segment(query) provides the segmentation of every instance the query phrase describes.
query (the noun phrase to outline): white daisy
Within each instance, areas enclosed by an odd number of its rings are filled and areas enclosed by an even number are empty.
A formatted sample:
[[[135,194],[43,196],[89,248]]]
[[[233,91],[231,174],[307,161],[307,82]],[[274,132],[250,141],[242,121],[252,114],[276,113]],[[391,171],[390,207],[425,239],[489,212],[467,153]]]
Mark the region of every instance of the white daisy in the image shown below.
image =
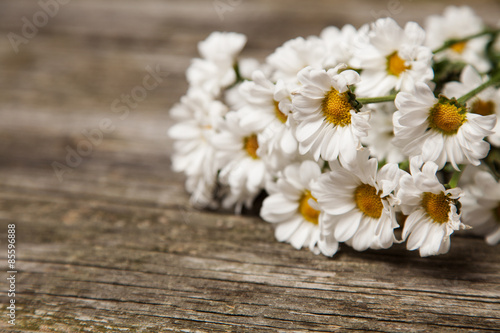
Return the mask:
[[[401,151],[401,149],[393,144],[394,135],[393,124],[393,115],[396,110],[393,102],[374,104],[371,114],[370,125],[371,127],[366,137],[361,138],[361,142],[370,150],[372,156],[376,158],[380,161],[385,161],[391,163],[399,163],[407,159],[405,155]]]
[[[219,67],[216,63],[202,59],[193,59],[191,64],[186,73],[188,82],[192,86],[206,91],[214,96],[218,96],[220,93],[222,88],[230,86],[232,84],[236,81],[236,74],[233,68],[228,66],[224,68]]]
[[[397,164],[387,164],[377,171],[377,160],[373,158],[369,159],[369,150],[365,149],[357,153],[356,164],[349,166],[342,166],[338,161],[330,162],[331,171],[323,174],[312,184],[312,195],[316,198],[321,210],[320,219],[321,232],[323,236],[320,240],[320,246],[330,246],[330,242],[346,242],[358,251],[363,251],[369,248],[376,249],[389,248],[395,240],[393,230],[399,226],[396,220],[395,211],[396,202],[393,193],[398,188],[401,171]]]
[[[320,212],[314,198],[311,194],[311,183],[321,175],[321,170],[318,164],[312,161],[306,161],[287,166],[278,178],[276,183],[268,185],[266,188],[270,195],[264,200],[260,215],[266,221],[275,224],[275,236],[278,241],[290,243],[294,248],[299,249],[306,246],[316,254],[322,253],[328,256],[332,256],[337,252],[338,246],[337,242],[319,245],[320,235],[320,229],[318,223],[318,219]]]
[[[215,96],[219,95],[222,89],[227,87],[236,82],[237,76],[235,69],[236,59],[237,56],[244,46],[246,42],[246,38],[243,34],[214,32],[204,41],[200,42],[198,46],[202,59],[193,59],[191,65],[187,70],[187,78],[190,85],[202,89]]]
[[[416,82],[429,82],[434,76],[431,65],[432,55],[431,49],[423,45],[425,38],[425,32],[416,22],[407,23],[404,30],[391,18],[385,18],[376,20],[367,34],[360,34],[356,46],[354,57],[351,62],[355,67],[361,69],[361,80],[356,87],[356,95],[372,97],[387,95],[391,90],[402,91],[410,91]]]
[[[491,115],[495,115],[497,119],[497,122],[492,134],[487,137],[489,142],[496,147],[500,147],[500,123],[498,119],[500,116],[500,89],[493,87],[489,87],[478,94],[467,102],[470,112],[484,116]],[[448,82],[444,87],[443,92],[446,96],[458,98],[473,90],[488,80],[488,76],[483,77],[471,66],[466,66],[463,70],[460,77],[460,82]]]
[[[465,225],[460,222],[459,198],[463,195],[460,188],[447,189],[441,184],[436,175],[438,167],[434,162],[426,162],[422,167],[422,161],[420,157],[413,157],[410,162],[411,174],[406,174],[401,177],[399,190],[397,195],[401,202],[400,206],[403,214],[407,215],[402,234],[403,240],[407,240],[407,248],[411,251],[418,249],[422,257],[440,254],[448,252],[450,245],[450,236],[455,230],[466,229]]]
[[[327,27],[321,32],[320,37],[324,43],[326,50],[326,57],[322,60],[323,64],[323,68],[328,69],[336,66],[341,63],[350,63],[354,51],[353,42],[357,37],[358,31],[350,24],[344,26],[340,29],[334,26]]]
[[[239,72],[241,78],[247,80],[251,80],[253,72],[258,70],[262,71],[266,73],[270,71],[270,69],[264,64],[263,66],[257,59],[251,58],[244,58],[238,60],[238,64],[237,64]]]
[[[468,198],[462,202],[463,217],[463,221],[472,227],[472,231],[476,234],[485,236],[486,242],[491,245],[497,245],[500,241],[500,184],[489,172],[481,171],[476,171],[473,177],[473,183],[465,187],[465,193]]]
[[[284,85],[282,80],[279,80],[275,83],[271,82],[262,71],[258,70],[252,73],[252,81],[247,81],[243,82],[240,88],[241,95],[244,100],[246,105],[251,107],[252,109],[257,110],[252,118],[248,118],[247,121],[263,121],[258,118],[264,117],[267,123],[277,120],[282,124],[286,123],[288,117],[291,113],[291,96]]]
[[[481,18],[477,16],[471,8],[466,6],[459,7],[453,6],[449,6],[445,10],[442,16],[438,15],[432,15],[427,18],[425,25],[427,39],[425,44],[433,50],[440,48],[446,42],[450,40],[461,39],[478,33],[484,30],[484,25]],[[446,50],[435,55],[436,60],[449,59],[452,61],[458,61],[473,65],[481,72],[486,71],[491,67],[485,55],[485,51],[489,38],[485,36],[483,37],[475,38],[465,42],[459,42],[454,44]]]
[[[259,146],[258,155],[263,156],[269,169],[274,173],[282,169],[296,159],[298,152],[298,143],[292,133],[291,100],[291,96],[285,86],[284,82],[280,80],[275,84],[265,77],[264,73],[260,71],[255,71],[252,76],[253,81],[247,81],[243,83],[240,90],[242,95],[246,101],[249,110],[243,126],[247,126],[247,122],[253,122],[266,123],[263,132],[258,135]]]
[[[314,69],[309,66],[298,73],[298,78],[302,85],[298,90],[293,93],[292,102],[294,118],[297,122],[296,137],[299,143],[299,152],[303,154],[311,152],[316,161],[321,157],[325,160],[330,161],[335,160],[339,156],[348,162],[355,159],[356,150],[361,147],[360,138],[366,136],[369,128],[369,112],[356,112],[351,101],[352,96],[348,86],[359,82],[359,75],[353,70],[344,70],[346,65],[342,64],[328,71]]]
[[[206,39],[198,44],[198,48],[199,52],[204,59],[212,61],[216,63],[224,63],[231,66],[234,65],[236,58],[246,44],[247,39],[245,35],[233,32],[212,32]]]
[[[243,107],[247,104],[242,95],[240,89],[244,82],[240,82],[233,85],[231,87],[224,90],[222,95],[220,96],[220,100],[227,106],[229,110],[237,110]]]
[[[400,92],[396,97],[395,104],[398,110],[393,117],[395,137],[394,144],[402,148],[404,154],[411,156],[421,155],[424,161],[434,161],[441,169],[446,162],[450,162],[454,168],[458,169],[457,164],[469,163],[475,165],[479,165],[481,159],[487,155],[490,145],[482,139],[486,136],[491,135],[496,122],[496,116],[482,116],[478,114],[468,113],[465,107],[458,104],[455,100],[451,100],[443,96],[437,99],[426,84],[417,82],[414,93]]]
[[[307,66],[310,66],[316,68],[322,68],[326,53],[325,43],[319,38],[315,36],[311,36],[306,39],[299,37],[288,41],[276,49],[275,52],[267,57],[267,62],[274,71],[273,80],[276,81],[280,79],[284,80],[287,85],[295,86],[298,84],[297,79],[297,73]]]
[[[264,162],[257,154],[259,144],[257,135],[267,123],[251,122],[246,120],[252,116],[245,107],[237,111],[232,111],[226,114],[225,119],[218,125],[218,131],[212,138],[212,142],[216,150],[217,166],[220,170],[219,179],[222,184],[229,186],[229,192],[224,199],[223,204],[224,208],[229,208],[235,206],[236,211],[240,212],[243,205],[250,209],[255,198],[264,188],[265,183],[269,176]]]
[[[215,133],[215,126],[227,111],[226,106],[220,102],[215,100],[203,90],[191,88],[186,96],[182,97],[180,102],[171,109],[170,114],[178,122],[169,129],[168,134],[174,140],[174,153],[172,157],[172,169],[177,172],[184,172],[188,178],[186,185],[188,192],[192,193],[191,202],[196,206],[204,207],[213,205],[213,192],[216,184],[217,170],[215,158],[215,151],[210,141]]]

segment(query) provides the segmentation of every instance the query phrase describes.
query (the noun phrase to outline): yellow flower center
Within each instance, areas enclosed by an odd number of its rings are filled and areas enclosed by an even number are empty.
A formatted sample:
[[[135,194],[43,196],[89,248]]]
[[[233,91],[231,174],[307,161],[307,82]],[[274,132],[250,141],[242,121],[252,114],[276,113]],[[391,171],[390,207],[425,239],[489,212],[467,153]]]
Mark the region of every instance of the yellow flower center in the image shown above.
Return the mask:
[[[449,220],[450,204],[449,200],[446,196],[444,192],[436,194],[429,192],[424,192],[422,199],[422,206],[425,211],[434,222],[442,224],[447,222]]]
[[[466,46],[467,42],[465,41],[461,42],[458,42],[451,45],[450,48],[451,49],[455,52],[460,54],[463,53],[464,50]]]
[[[326,94],[325,98],[323,101],[322,106],[323,114],[327,121],[335,125],[343,127],[349,125],[351,122],[351,116],[350,111],[353,107],[349,101],[347,92],[339,93],[336,89],[332,88],[332,90]]]
[[[382,200],[380,197],[380,190],[378,193],[374,187],[367,184],[360,184],[356,189],[354,193],[355,202],[359,210],[369,217],[376,219],[380,218],[383,210],[383,205]]]
[[[490,115],[494,114],[495,107],[495,103],[492,101],[484,101],[479,99],[474,102],[474,103],[471,108],[471,112],[484,116]]]
[[[288,116],[282,112],[279,108],[279,102],[275,101],[274,101],[275,110],[275,114],[278,120],[279,119],[282,123],[286,123]]]
[[[387,57],[387,72],[391,75],[398,76],[403,72],[409,69],[411,69],[411,66],[406,66],[405,64],[405,60],[404,60],[400,57],[399,56],[397,52],[393,53]]]
[[[302,196],[299,202],[299,207],[298,209],[300,213],[303,217],[307,221],[317,225],[318,223],[318,219],[320,212],[309,205],[309,200],[312,199],[316,202],[316,198],[315,198],[311,195],[310,191],[306,190]]]
[[[244,148],[248,154],[250,156],[254,159],[258,159],[257,150],[259,147],[258,143],[257,136],[256,134],[251,134],[253,135],[244,138]]]
[[[434,129],[437,130],[446,135],[452,135],[457,133],[459,128],[466,122],[466,114],[465,110],[454,105],[449,103],[442,102],[440,101],[433,106],[430,110],[430,113],[428,118],[429,126]]]

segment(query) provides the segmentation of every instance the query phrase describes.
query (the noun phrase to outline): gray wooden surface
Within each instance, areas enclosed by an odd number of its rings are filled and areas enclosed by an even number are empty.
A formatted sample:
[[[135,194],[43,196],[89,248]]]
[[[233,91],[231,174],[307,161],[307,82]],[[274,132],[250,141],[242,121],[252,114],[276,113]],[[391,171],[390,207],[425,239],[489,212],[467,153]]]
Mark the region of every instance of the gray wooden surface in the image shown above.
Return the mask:
[[[214,30],[236,31],[247,34],[250,40],[244,54],[262,59],[289,38],[319,33],[324,26],[351,23],[357,26],[389,11],[401,24],[411,19],[421,23],[425,14],[438,13],[451,1],[256,1],[220,1],[236,4],[220,18],[211,1],[108,0],[71,0],[15,53],[6,35],[10,33],[22,34],[23,16],[30,20],[41,10],[36,1],[6,0],[0,1],[0,199],[0,302],[2,306],[0,332],[96,332],[237,331],[328,332],[332,331],[439,332],[491,331],[500,328],[500,248],[487,246],[480,238],[453,237],[450,254],[424,259],[398,245],[388,250],[357,253],[345,246],[331,259],[275,242],[271,226],[255,217],[196,211],[189,208],[182,177],[169,171],[171,146],[165,132],[171,124],[167,111],[188,88],[183,73],[196,53],[196,43]],[[17,256],[16,303],[16,326],[7,324],[7,224],[16,223]],[[53,171],[52,163],[66,164],[67,148],[76,149],[85,139],[82,131],[97,130],[105,118],[112,127],[82,160],[65,170],[61,182]],[[161,69],[161,83],[125,115],[113,111],[112,103],[142,83],[148,67]],[[475,9],[489,24],[499,20],[499,1],[474,1]]]

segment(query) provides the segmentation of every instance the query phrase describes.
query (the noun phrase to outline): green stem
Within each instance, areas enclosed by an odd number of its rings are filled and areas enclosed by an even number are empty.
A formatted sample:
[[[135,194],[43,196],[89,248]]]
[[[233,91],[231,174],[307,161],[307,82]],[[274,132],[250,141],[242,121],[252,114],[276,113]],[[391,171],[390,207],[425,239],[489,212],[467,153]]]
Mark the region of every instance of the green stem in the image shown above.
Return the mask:
[[[468,100],[485,89],[495,84],[500,82],[500,72],[499,72],[489,80],[476,88],[470,91],[464,95],[457,99],[457,102],[461,104],[465,104]]]
[[[455,170],[451,178],[446,187],[449,188],[453,188],[457,187],[459,181],[463,173],[463,170],[465,167],[464,165],[458,165],[459,169],[462,170],[462,171],[459,171]]]
[[[441,52],[447,49],[455,44],[463,42],[466,42],[472,39],[486,35],[492,35],[497,33],[500,32],[500,29],[496,29],[492,30],[491,29],[487,29],[477,34],[476,34],[464,37],[465,38],[447,40],[442,46],[438,48],[433,51],[434,54]]]
[[[390,95],[386,96],[377,97],[367,98],[357,98],[356,100],[362,104],[379,103],[387,102],[396,100],[395,99],[396,95]]]

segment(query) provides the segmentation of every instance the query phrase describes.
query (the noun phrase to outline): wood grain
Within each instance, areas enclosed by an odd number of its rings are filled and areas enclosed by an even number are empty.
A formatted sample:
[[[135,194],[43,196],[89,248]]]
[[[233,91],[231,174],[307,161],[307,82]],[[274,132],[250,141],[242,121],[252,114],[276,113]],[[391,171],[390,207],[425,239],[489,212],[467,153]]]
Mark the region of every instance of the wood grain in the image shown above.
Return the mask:
[[[7,38],[0,38],[0,233],[2,258],[6,258],[7,223],[15,223],[17,241],[16,326],[7,325],[6,261],[2,259],[0,280],[2,312],[0,331],[11,332],[242,332],[259,331],[302,332],[363,331],[386,332],[472,332],[495,331],[500,327],[500,254],[497,247],[487,246],[481,239],[454,236],[450,254],[424,259],[398,245],[388,250],[358,253],[345,246],[331,259],[275,242],[271,226],[254,216],[237,216],[220,212],[196,211],[189,207],[181,176],[169,171],[172,146],[165,133],[171,123],[167,111],[188,88],[183,73],[196,53],[196,43],[214,30],[238,31],[247,34],[250,40],[244,54],[262,59],[286,40],[301,35],[318,34],[325,25],[361,24],[373,20],[373,14],[388,10],[390,1],[243,1],[221,20],[210,1],[109,0],[74,0],[61,7],[58,14],[15,54]],[[149,67],[161,66],[163,82],[122,120],[112,109],[112,102],[141,83]],[[51,164],[55,161],[65,163],[68,147],[75,149],[85,138],[81,131],[97,130],[102,119],[109,119],[114,126],[79,164],[58,179]],[[4,0],[0,4],[0,35],[22,31],[22,17],[31,18],[40,8],[36,1]],[[401,24],[410,19],[421,23],[426,14],[441,12],[448,2],[400,0],[401,9],[395,17]],[[500,5],[498,1],[475,1],[475,9],[489,24],[497,22]]]

